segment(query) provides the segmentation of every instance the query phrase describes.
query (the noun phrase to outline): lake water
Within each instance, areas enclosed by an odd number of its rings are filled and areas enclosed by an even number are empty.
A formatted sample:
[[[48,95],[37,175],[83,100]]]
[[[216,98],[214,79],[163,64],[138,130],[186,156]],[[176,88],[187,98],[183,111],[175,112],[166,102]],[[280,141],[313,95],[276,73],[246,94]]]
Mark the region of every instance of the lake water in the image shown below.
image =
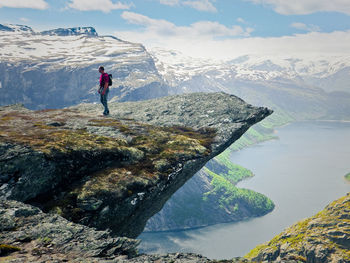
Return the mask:
[[[257,245],[266,242],[292,224],[304,218],[314,215],[332,201],[344,195],[350,191],[350,183],[344,180],[344,175],[350,172],[350,123],[330,122],[298,122],[277,129],[278,140],[269,141],[232,153],[231,158],[232,162],[243,166],[249,169],[255,174],[253,178],[240,182],[237,187],[252,189],[264,194],[273,200],[276,206],[273,212],[261,217],[235,223],[220,224],[202,228],[183,231],[151,233],[144,233],[138,237],[142,240],[139,252],[148,253],[191,252],[198,253],[213,259],[226,259],[244,255]]]

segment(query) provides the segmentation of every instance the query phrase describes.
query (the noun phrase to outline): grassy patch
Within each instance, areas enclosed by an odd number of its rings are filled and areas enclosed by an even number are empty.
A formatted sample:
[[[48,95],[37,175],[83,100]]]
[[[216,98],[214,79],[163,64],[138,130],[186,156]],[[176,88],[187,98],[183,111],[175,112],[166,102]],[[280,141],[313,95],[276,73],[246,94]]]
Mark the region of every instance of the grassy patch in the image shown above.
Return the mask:
[[[0,256],[5,256],[11,253],[22,250],[18,247],[6,244],[0,244]]]

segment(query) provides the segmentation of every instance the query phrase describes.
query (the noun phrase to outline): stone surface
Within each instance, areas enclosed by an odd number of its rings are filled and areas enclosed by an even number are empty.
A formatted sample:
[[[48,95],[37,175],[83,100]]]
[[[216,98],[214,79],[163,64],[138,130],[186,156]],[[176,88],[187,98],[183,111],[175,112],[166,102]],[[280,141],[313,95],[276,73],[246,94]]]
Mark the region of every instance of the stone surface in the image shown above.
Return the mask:
[[[19,106],[2,107],[0,111],[0,197],[34,204],[47,212],[55,212],[74,222],[102,229],[111,229],[114,235],[134,237],[141,233],[148,219],[160,210],[169,197],[210,160],[224,150],[242,135],[249,127],[271,114],[271,110],[251,106],[235,96],[222,93],[194,93],[138,102],[110,103],[111,117],[100,117],[101,105],[85,104],[61,110],[30,111]]]
[[[140,241],[119,237],[113,238],[108,231],[97,231],[91,228],[70,222],[63,218],[55,214],[45,214],[37,208],[17,201],[9,200],[0,200],[0,240],[1,244],[9,244],[21,249],[4,257],[0,257],[0,262],[68,262],[99,262],[103,260],[110,260],[118,258],[123,255],[129,257],[136,255],[136,247]]]
[[[322,211],[312,217],[299,222],[272,239],[270,242],[257,247],[249,253],[246,257],[254,261],[281,262],[288,262],[295,263],[299,262],[316,263],[343,263],[350,262],[350,244],[349,240],[350,234],[350,193],[345,196],[333,202]]]

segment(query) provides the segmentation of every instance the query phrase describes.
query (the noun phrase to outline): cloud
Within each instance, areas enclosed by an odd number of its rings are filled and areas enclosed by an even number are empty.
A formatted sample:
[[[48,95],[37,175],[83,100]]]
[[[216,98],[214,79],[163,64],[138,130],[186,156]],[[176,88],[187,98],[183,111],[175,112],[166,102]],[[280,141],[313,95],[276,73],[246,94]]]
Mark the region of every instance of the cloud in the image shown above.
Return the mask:
[[[217,10],[215,6],[214,6],[212,2],[214,0],[190,0],[160,0],[160,3],[165,5],[174,6],[179,5],[188,6],[195,9],[199,11],[212,12],[217,12]]]
[[[288,57],[315,57],[331,55],[342,56],[350,54],[350,31],[337,31],[329,33],[319,32],[309,32],[302,34],[296,34],[291,36],[273,37],[250,37],[249,34],[253,29],[236,26],[228,27],[217,22],[205,21],[200,21],[187,26],[178,26],[166,20],[153,19],[149,17],[132,12],[124,11],[122,17],[130,23],[141,26],[135,31],[118,31],[114,33],[118,37],[130,41],[144,44],[147,48],[158,47],[177,50],[190,56],[197,57],[228,59],[248,54],[255,55],[262,55]],[[301,22],[297,27],[302,28]],[[305,25],[306,29],[310,26]]]
[[[110,0],[71,0],[71,1],[68,5],[68,7],[82,11],[101,11],[107,13],[111,11],[111,10],[124,9],[129,9],[133,6],[132,2],[131,4],[126,4],[119,2],[114,3]]]
[[[48,8],[50,6],[43,0],[0,0],[0,8],[4,7],[17,8],[27,8],[43,10]]]
[[[217,12],[217,10],[213,4],[208,0],[200,0],[196,1],[184,1],[183,4],[191,7],[199,11],[216,12]]]
[[[130,23],[144,27],[144,35],[155,36],[159,38],[169,37],[174,38],[201,39],[205,39],[226,38],[240,36],[247,36],[254,30],[251,28],[247,28],[245,29],[240,26],[234,25],[235,26],[228,27],[217,22],[207,21],[199,21],[188,26],[178,26],[166,20],[160,19],[154,19],[134,12],[124,11],[121,16],[125,20]],[[139,29],[136,33],[137,34],[141,33]]]
[[[314,31],[320,31],[320,30],[319,26],[311,24],[307,25],[303,23],[297,22],[295,22],[290,25],[290,26],[296,29],[300,30],[313,32]]]
[[[25,22],[29,22],[30,20],[28,18],[22,17],[21,16],[20,21]]]
[[[165,5],[174,6],[179,4],[179,0],[160,0],[160,3]]]
[[[337,12],[344,13],[350,15],[350,1],[348,0],[296,0],[292,1],[280,0],[244,0],[251,2],[268,6],[272,6],[273,9],[278,13],[285,15],[302,15],[309,14],[317,12]]]

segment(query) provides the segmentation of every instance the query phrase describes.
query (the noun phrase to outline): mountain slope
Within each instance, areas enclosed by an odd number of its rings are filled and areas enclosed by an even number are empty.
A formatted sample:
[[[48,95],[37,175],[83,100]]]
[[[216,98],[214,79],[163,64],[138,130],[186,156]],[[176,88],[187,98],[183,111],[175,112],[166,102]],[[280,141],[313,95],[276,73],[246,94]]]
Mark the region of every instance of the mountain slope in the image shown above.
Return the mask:
[[[244,257],[258,262],[262,261],[275,262],[298,262],[341,263],[350,262],[350,193],[348,195],[337,200],[328,205],[325,209],[314,216],[299,222],[284,231],[265,244],[258,246]]]
[[[194,58],[186,56],[179,52],[159,49],[150,50],[159,72],[176,93],[201,91],[208,92],[222,91],[239,96],[248,102],[257,105],[270,107],[278,114],[289,115],[296,120],[315,119],[350,119],[350,91],[348,83],[350,82],[350,65],[348,57],[332,56],[312,56],[301,58],[288,54],[284,57],[272,56],[244,56],[234,59],[229,58],[225,61]]]
[[[110,36],[98,36],[94,28],[79,28],[59,29],[41,32],[34,32],[31,28],[24,26],[2,25],[0,29],[0,88],[1,92],[0,105],[5,105],[13,103],[22,103],[31,109],[56,108],[77,104],[83,101],[90,102],[98,100],[97,92],[99,75],[98,66],[104,65],[107,72],[113,74],[114,82],[110,94],[110,98],[117,96],[119,101],[132,100],[137,100],[164,96],[168,94],[167,88],[158,73],[153,60],[142,45],[132,43]]]

